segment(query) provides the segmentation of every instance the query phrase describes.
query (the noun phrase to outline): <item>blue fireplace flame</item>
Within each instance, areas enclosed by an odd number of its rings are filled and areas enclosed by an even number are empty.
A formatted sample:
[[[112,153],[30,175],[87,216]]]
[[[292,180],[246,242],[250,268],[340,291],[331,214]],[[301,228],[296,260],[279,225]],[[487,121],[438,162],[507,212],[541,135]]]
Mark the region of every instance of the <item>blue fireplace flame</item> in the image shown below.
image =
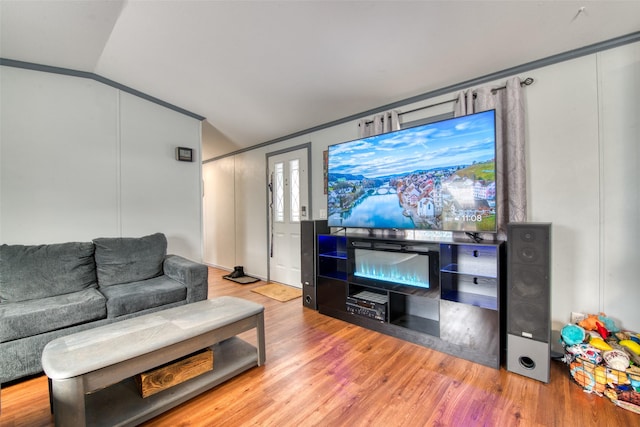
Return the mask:
[[[356,249],[355,254],[355,268],[354,275],[359,277],[398,284],[423,288],[429,288],[429,263],[428,256],[424,255],[388,252],[384,251],[376,251],[361,249]]]

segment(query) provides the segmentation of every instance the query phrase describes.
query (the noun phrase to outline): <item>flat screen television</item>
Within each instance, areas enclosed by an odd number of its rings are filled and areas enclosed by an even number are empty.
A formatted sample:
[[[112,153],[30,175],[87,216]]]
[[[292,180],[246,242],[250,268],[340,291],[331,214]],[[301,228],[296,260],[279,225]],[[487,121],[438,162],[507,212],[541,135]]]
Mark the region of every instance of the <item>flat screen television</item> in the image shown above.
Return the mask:
[[[495,109],[474,114],[449,119],[379,135],[333,145],[328,148],[327,191],[328,225],[332,227],[383,229],[410,229],[488,233],[496,233],[496,146]]]

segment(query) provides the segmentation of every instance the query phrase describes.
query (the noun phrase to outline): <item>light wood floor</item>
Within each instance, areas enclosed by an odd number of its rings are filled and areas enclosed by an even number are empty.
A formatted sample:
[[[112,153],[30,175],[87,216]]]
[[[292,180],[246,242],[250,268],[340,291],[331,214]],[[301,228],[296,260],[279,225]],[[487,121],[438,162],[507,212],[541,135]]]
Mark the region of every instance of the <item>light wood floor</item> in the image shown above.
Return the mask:
[[[546,384],[505,371],[488,368],[330,318],[302,306],[300,298],[283,304],[249,290],[265,283],[239,285],[221,278],[225,271],[210,268],[209,297],[233,295],[263,304],[266,309],[267,363],[241,375],[144,424],[150,426],[507,426],[640,426],[640,416],[615,406],[608,399],[585,393],[569,379],[566,366],[553,361],[550,384]],[[0,426],[53,426],[49,409],[46,377],[41,376],[2,387]],[[247,332],[241,337],[255,345],[255,332]]]

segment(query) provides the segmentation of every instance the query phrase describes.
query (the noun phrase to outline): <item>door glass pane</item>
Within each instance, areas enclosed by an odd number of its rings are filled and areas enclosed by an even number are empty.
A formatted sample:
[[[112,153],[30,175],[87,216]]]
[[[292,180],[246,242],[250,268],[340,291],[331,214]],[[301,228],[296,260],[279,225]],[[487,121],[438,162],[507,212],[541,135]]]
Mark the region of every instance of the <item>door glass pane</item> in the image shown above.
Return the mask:
[[[300,222],[300,191],[299,174],[300,176],[299,167],[299,159],[294,159],[289,162],[290,170],[290,222]]]
[[[284,163],[275,163],[274,180],[274,220],[277,222],[284,222]]]

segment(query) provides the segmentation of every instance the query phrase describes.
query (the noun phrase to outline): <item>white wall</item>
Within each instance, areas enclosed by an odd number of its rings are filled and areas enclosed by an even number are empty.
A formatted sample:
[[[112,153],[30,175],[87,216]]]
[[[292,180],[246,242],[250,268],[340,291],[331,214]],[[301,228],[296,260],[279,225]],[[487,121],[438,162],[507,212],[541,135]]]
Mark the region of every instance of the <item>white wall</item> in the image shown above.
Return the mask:
[[[235,171],[235,158],[228,157],[212,163],[204,163],[203,168],[204,194],[204,239],[205,245],[204,262],[210,265],[225,268],[231,268],[235,265],[236,231],[235,218],[236,214],[234,193],[235,189],[234,181]]]
[[[600,190],[601,226],[599,240],[600,270],[600,309],[613,316],[618,317],[636,331],[640,330],[640,258],[635,247],[640,241],[640,43],[598,54],[598,70],[600,129],[600,161],[601,177]]]
[[[640,237],[640,209],[639,194],[640,176],[638,172],[640,132],[640,42],[540,69],[535,71],[536,84],[527,89],[529,129],[529,220],[553,222],[552,275],[552,317],[558,326],[567,321],[570,310],[592,313],[604,312],[629,329],[640,330],[640,311],[637,304],[640,299],[640,288],[637,284],[640,268],[634,245]]]
[[[527,112],[527,139],[528,221],[552,223],[552,317],[555,329],[568,322],[571,311],[597,312],[604,311],[628,329],[640,330],[640,287],[637,283],[640,272],[640,261],[636,255],[635,245],[640,239],[639,164],[640,42],[530,71],[521,77],[532,76],[536,82],[525,89]],[[265,153],[312,141],[313,218],[318,219],[320,210],[327,207],[323,192],[322,153],[328,145],[356,138],[356,123],[343,124],[206,164],[204,168],[221,181],[235,183],[234,212],[224,214],[235,219],[234,225],[228,221],[212,222],[218,230],[208,233],[206,248],[215,247],[218,233],[235,242],[235,259],[207,248],[207,262],[230,269],[235,264],[244,265],[247,273],[265,277],[268,263],[265,194]],[[405,115],[404,122],[453,110],[453,103]],[[454,93],[400,108],[400,112],[454,98]],[[204,182],[208,192],[212,183]],[[226,167],[233,160],[234,168]],[[234,237],[228,234],[235,227]]]
[[[160,231],[167,235],[170,253],[176,253],[197,261],[202,259],[202,214],[200,166],[200,122],[194,119],[90,79],[2,66],[0,70],[1,104],[0,131],[0,242],[12,244],[35,244],[74,241],[85,241],[104,236],[140,236]],[[194,147],[197,158],[194,163],[176,162],[174,151],[176,146]]]
[[[534,71],[536,82],[527,89],[528,125],[528,221],[552,221],[552,318],[558,323],[565,323],[570,312],[585,310],[597,314],[599,303],[598,278],[599,264],[598,254],[599,214],[599,144],[596,72],[596,56],[592,55]]]
[[[30,244],[91,239],[96,228],[113,233],[119,226],[117,199],[117,187],[118,171],[114,165],[118,155],[117,93],[107,87],[87,80],[0,66],[0,112],[0,141],[1,193],[0,230],[2,243]]]

